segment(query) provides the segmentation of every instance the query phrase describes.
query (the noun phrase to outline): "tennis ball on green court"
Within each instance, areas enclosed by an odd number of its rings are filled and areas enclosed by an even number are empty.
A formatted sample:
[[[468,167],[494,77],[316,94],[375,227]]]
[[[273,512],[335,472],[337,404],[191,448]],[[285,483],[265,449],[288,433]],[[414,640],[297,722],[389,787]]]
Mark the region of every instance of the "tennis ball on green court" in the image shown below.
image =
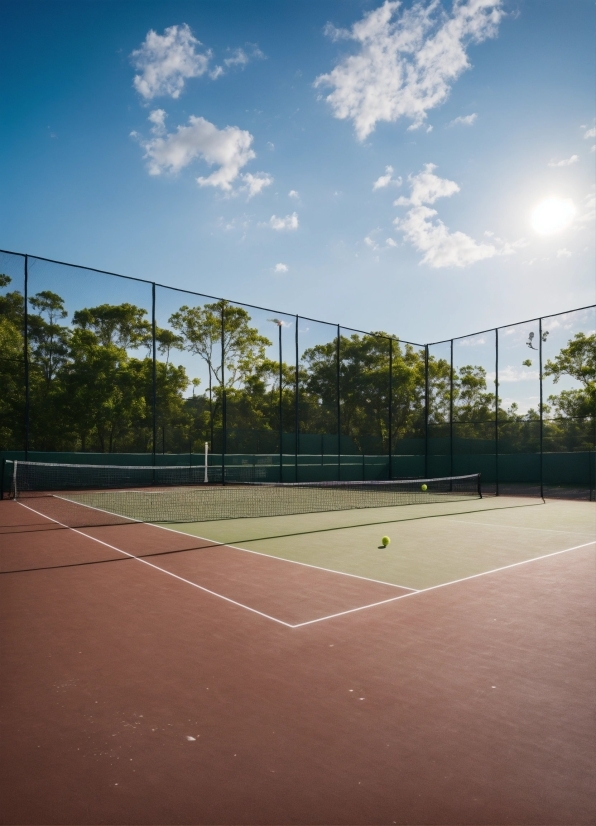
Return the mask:
[[[427,491],[427,486],[426,484],[422,484],[421,486],[421,490],[423,491]]]
[[[384,547],[387,547],[390,543],[391,539],[387,536],[383,536],[381,542]]]

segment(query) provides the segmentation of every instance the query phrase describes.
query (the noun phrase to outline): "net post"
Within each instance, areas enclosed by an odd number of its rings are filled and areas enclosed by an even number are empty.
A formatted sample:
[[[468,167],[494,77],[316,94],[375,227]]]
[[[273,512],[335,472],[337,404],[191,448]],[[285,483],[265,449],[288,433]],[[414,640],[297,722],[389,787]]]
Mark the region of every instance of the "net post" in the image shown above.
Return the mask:
[[[477,485],[478,495],[481,500],[483,498],[481,486],[481,473],[478,473],[477,480]]]
[[[208,459],[209,443],[205,441],[204,450],[204,483],[208,483]]]
[[[13,469],[12,488],[13,498],[16,500],[18,497],[17,482],[17,474],[18,460],[14,460],[13,465]]]
[[[2,458],[1,470],[0,475],[0,501],[4,500],[4,479],[6,463],[6,459]]]

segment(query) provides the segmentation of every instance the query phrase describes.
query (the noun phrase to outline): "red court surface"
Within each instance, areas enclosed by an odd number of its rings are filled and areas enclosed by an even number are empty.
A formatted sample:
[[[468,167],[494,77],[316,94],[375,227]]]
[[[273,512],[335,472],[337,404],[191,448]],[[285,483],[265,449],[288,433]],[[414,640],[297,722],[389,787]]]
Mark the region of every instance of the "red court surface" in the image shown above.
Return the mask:
[[[88,529],[96,539],[145,558],[145,563],[126,557],[75,531],[60,529],[13,502],[0,502],[2,709],[2,824],[593,824],[596,796],[594,742],[595,628],[594,547],[585,547],[398,600],[401,589],[240,551],[144,525]],[[387,599],[383,604],[298,627],[288,627]]]

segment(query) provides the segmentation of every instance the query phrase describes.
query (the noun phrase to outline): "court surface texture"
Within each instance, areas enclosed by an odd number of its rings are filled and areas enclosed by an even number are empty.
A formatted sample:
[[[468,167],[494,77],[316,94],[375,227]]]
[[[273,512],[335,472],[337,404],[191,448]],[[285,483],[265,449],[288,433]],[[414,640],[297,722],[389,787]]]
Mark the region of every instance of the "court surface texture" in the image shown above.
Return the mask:
[[[174,525],[131,524],[73,528],[60,523],[51,496],[0,502],[0,639],[2,648],[0,822],[6,824],[593,824],[596,807],[594,700],[596,681],[595,507],[594,503],[503,497],[464,502]],[[392,537],[388,548],[380,547],[383,534]]]

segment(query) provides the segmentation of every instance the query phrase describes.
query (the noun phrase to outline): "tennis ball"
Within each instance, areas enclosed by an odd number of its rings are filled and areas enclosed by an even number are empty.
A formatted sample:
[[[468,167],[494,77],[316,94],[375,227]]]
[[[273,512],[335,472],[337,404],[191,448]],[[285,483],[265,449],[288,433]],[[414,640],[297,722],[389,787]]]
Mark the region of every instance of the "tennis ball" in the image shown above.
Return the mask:
[[[381,542],[384,547],[387,547],[390,543],[391,539],[387,536],[383,536]]]
[[[426,484],[422,484],[421,486],[421,490],[423,491],[427,491],[427,486]]]

